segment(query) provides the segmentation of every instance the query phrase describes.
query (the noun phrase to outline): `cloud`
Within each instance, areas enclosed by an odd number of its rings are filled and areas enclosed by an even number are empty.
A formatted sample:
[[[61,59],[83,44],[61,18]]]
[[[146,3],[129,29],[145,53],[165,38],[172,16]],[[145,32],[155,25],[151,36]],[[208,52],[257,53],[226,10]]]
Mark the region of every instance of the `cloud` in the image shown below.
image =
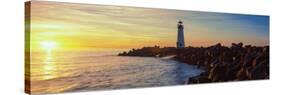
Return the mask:
[[[187,45],[201,46],[206,46],[220,42],[227,45],[233,42],[246,42],[247,44],[262,45],[267,45],[269,42],[269,17],[263,16],[228,14],[220,13],[200,12],[190,11],[172,10],[145,8],[127,7],[117,6],[97,5],[66,3],[55,2],[35,1],[32,4],[31,19],[32,33],[34,42],[38,42],[42,40],[51,39],[59,40],[65,43],[86,46],[82,43],[92,46],[101,48],[106,47],[117,47],[128,48],[145,46],[150,45],[173,46],[176,41],[176,35],[177,31],[176,26],[178,20],[183,20],[185,27],[185,34]],[[74,40],[69,43],[69,39]]]

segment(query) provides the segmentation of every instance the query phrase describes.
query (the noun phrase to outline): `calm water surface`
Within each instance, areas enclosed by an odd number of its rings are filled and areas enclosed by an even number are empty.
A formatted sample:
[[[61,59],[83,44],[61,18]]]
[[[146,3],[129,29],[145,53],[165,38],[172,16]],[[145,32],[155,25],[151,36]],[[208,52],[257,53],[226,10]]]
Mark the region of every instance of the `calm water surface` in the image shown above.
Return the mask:
[[[189,65],[174,61],[167,58],[136,57],[130,57],[116,56],[111,53],[105,52],[74,52],[52,53],[32,53],[31,64],[31,89],[33,93],[55,93],[59,92],[80,91],[98,90],[126,88],[147,87],[157,86],[176,85],[182,84],[190,77],[198,75],[203,71],[196,68],[196,66]]]

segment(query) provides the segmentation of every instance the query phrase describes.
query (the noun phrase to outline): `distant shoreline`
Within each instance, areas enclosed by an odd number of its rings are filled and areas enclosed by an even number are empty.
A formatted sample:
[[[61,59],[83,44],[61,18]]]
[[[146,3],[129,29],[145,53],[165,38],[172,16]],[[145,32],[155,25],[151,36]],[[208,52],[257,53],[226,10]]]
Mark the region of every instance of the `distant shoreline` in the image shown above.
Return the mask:
[[[187,84],[206,83],[218,82],[235,81],[250,80],[269,79],[269,46],[253,46],[249,45],[243,46],[243,43],[239,43],[237,44],[233,43],[232,46],[228,47],[223,46],[219,43],[213,46],[205,47],[187,47],[180,49],[173,47],[166,47],[160,48],[159,46],[149,47],[144,47],[140,49],[133,49],[129,51],[125,51],[117,55],[120,56],[128,56],[151,57],[163,57],[172,55],[176,55],[172,59],[188,64],[196,65],[200,68],[202,68],[206,71],[195,77],[189,78]]]

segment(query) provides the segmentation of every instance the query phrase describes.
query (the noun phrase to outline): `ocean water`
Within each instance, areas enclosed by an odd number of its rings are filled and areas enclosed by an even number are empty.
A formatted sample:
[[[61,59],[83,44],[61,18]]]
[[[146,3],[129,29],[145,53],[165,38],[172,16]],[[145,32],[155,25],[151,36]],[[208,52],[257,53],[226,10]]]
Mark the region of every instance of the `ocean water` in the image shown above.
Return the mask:
[[[54,53],[49,52],[45,53],[31,53],[31,89],[32,93],[55,93],[62,92],[85,91],[99,90],[120,89],[125,88],[148,87],[163,86],[184,84],[184,83],[190,77],[198,75],[203,71],[196,68],[196,66],[186,64],[175,61],[168,58],[137,57],[116,56],[116,53],[102,52],[68,52]]]

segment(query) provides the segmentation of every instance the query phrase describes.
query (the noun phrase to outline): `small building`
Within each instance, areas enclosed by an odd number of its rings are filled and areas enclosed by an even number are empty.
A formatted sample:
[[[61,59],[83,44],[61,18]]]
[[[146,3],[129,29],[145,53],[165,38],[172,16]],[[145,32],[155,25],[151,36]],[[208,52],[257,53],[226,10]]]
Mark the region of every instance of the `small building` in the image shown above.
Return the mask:
[[[177,42],[176,45],[177,43],[177,48],[184,48],[185,47],[184,34],[184,29],[183,22],[181,21],[179,21],[177,25],[178,30],[177,33],[178,33],[177,38]]]

